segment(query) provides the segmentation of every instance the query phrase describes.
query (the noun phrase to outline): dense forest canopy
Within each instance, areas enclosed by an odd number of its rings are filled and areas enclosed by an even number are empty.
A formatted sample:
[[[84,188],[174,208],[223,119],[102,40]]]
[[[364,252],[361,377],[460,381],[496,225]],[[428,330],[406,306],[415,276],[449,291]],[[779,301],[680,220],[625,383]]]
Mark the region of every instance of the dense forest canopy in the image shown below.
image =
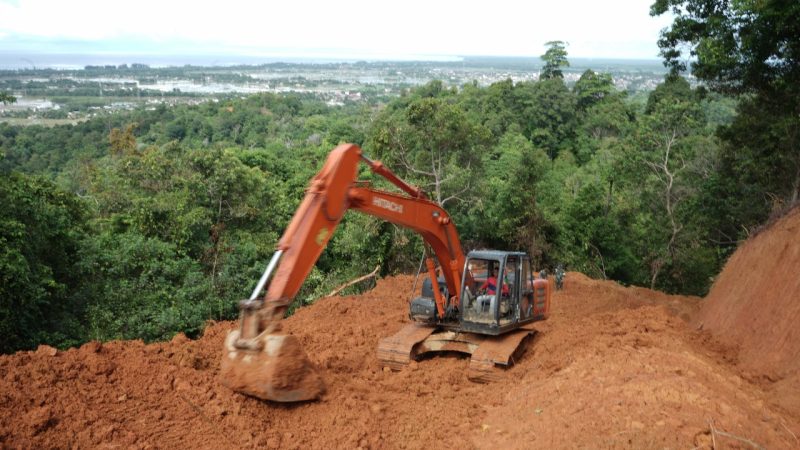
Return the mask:
[[[237,302],[251,290],[310,181],[335,144],[354,141],[409,181],[422,187],[452,214],[467,250],[487,247],[528,251],[541,269],[563,264],[570,270],[672,292],[704,294],[732,249],[772,213],[796,202],[800,176],[797,127],[796,64],[796,22],[782,22],[787,35],[766,67],[740,68],[755,58],[733,55],[714,61],[716,44],[725,48],[727,36],[748,36],[748,43],[765,35],[735,29],[775,19],[777,9],[798,10],[792,2],[722,3],[707,9],[693,1],[656,1],[654,15],[672,8],[678,18],[660,41],[667,61],[675,69],[642,103],[615,88],[610,75],[588,70],[570,87],[559,74],[568,63],[565,43],[553,40],[543,58],[548,74],[535,81],[500,81],[484,88],[473,82],[456,88],[434,80],[384,104],[331,106],[304,94],[258,94],[239,99],[129,111],[54,128],[0,124],[0,243],[1,273],[0,352],[34,347],[41,342],[65,347],[92,339],[166,339],[178,331],[197,334],[207,320],[235,318]],[[380,265],[382,274],[415,271],[422,248],[420,238],[407,230],[358,213],[348,213],[299,295],[296,305],[312,301],[339,283]],[[676,50],[683,41],[697,44],[695,74],[709,86],[694,87],[681,75]],[[718,23],[747,5],[742,15],[755,23]],[[745,44],[732,46],[752,56]]]
[[[689,69],[713,91],[741,96],[734,122],[720,129],[718,135],[722,143],[720,154],[721,189],[727,198],[739,198],[736,210],[747,214],[741,218],[747,226],[760,221],[768,209],[797,203],[800,193],[800,80],[800,2],[788,0],[744,1],[708,0],[658,0],[652,5],[651,14],[658,15],[671,11],[675,17],[673,25],[663,31],[659,42],[666,64],[676,73]],[[735,221],[720,225],[732,233],[731,225],[740,225]]]

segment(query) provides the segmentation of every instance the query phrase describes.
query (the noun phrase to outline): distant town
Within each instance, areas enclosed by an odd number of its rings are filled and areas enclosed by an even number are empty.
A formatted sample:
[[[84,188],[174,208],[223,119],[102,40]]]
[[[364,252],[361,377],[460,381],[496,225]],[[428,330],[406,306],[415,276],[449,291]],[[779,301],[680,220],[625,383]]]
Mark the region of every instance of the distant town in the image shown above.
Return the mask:
[[[117,111],[177,104],[216,101],[262,92],[295,93],[320,99],[333,106],[351,103],[380,104],[400,95],[410,88],[440,79],[446,86],[455,88],[474,83],[482,87],[508,79],[518,82],[538,80],[542,64],[538,58],[493,57],[465,57],[450,61],[412,61],[298,62],[216,66],[153,66],[137,62],[115,64],[87,65],[79,69],[38,68],[34,66],[0,70],[0,90],[16,97],[16,103],[0,104],[0,120],[21,124],[52,124],[67,123]],[[610,60],[573,58],[564,73],[566,84],[574,84],[586,69],[611,75],[617,88],[632,95],[650,91],[663,80],[666,70],[658,60]]]

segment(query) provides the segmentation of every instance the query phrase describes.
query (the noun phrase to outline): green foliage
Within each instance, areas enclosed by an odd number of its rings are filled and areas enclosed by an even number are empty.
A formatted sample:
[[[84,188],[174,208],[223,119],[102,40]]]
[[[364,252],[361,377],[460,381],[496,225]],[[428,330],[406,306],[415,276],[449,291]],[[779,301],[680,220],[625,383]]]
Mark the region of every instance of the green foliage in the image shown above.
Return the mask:
[[[0,102],[1,102],[5,105],[16,102],[16,97],[6,92],[0,92]]]
[[[504,134],[514,124],[521,125],[520,106],[517,97],[517,87],[510,78],[493,84],[484,90],[469,90],[465,87],[461,102],[463,106],[472,111],[476,120],[482,120],[484,124],[492,133],[495,138]]]
[[[533,255],[540,256],[543,252],[541,231],[542,219],[536,205],[536,186],[549,167],[547,155],[541,149],[537,149],[516,129],[505,134],[492,150],[484,155],[483,168],[483,188],[476,207],[477,224],[475,232],[480,241],[492,247],[524,249]]]
[[[635,115],[629,106],[618,96],[591,106],[581,117],[581,125],[577,131],[576,157],[583,164],[587,163],[603,145],[607,145],[611,141],[616,142],[630,135],[637,125]]]
[[[636,150],[630,154],[630,164],[650,175],[639,184],[640,198],[649,213],[640,217],[647,229],[649,245],[645,258],[650,268],[650,287],[656,287],[659,275],[665,270],[675,272],[674,266],[682,245],[686,245],[686,223],[696,211],[684,209],[684,203],[697,194],[692,182],[692,162],[702,163],[697,153],[707,148],[698,139],[703,127],[702,111],[698,103],[687,102],[679,95],[662,98],[654,103],[654,110],[644,117],[635,136]]]
[[[777,110],[788,109],[787,103],[796,103],[796,99],[774,99],[768,102],[758,98],[746,98],[739,103],[736,115],[730,125],[720,129],[719,134],[724,143],[722,148],[720,173],[726,185],[724,198],[736,205],[732,210],[738,217],[732,227],[725,227],[732,238],[744,228],[751,228],[760,223],[773,211],[779,211],[796,203],[800,195],[800,124],[800,116],[788,114],[776,114]],[[738,225],[739,231],[734,230]]]
[[[87,305],[88,327],[88,338],[100,340],[123,339],[143,339],[147,340],[170,339],[178,330],[193,334],[201,331],[205,321],[210,318],[233,317],[232,304],[225,304],[221,298],[215,298],[210,281],[203,273],[199,264],[186,256],[181,256],[175,245],[130,231],[123,233],[105,232],[88,241],[80,257],[80,269],[91,276],[83,294],[92,301]]]
[[[690,56],[694,58],[691,67],[694,75],[707,82],[715,89],[730,92],[764,92],[788,90],[797,92],[800,73],[800,6],[797,2],[778,0],[754,1],[698,0],[656,0],[651,9],[651,15],[660,15],[670,11],[675,17],[672,26],[664,30],[658,43],[667,65],[677,72],[687,69],[686,59],[682,57],[682,49],[688,47]]]
[[[84,337],[78,325],[83,306],[75,288],[82,282],[75,265],[75,257],[85,233],[86,207],[75,196],[61,191],[50,182],[16,173],[0,177],[0,236],[0,297],[4,298],[0,306],[0,352],[34,348],[40,343],[63,345],[79,342]]]
[[[696,93],[691,88],[687,80],[680,75],[670,74],[665,77],[665,81],[661,84],[657,86],[655,90],[649,95],[645,109],[645,114],[652,114],[660,102],[664,101],[673,101],[678,100],[686,102],[691,102],[697,97]]]
[[[637,259],[636,250],[626,238],[631,230],[626,210],[619,207],[613,207],[608,197],[613,195],[606,191],[612,187],[601,179],[589,179],[587,184],[581,184],[573,198],[566,202],[564,226],[558,231],[559,246],[566,254],[564,255],[571,266],[591,276],[624,280],[637,280],[640,263]]]
[[[727,236],[724,241],[734,241],[743,236],[742,230],[748,230],[764,220],[771,211],[777,212],[797,203],[800,195],[800,136],[796,131],[800,125],[800,3],[780,0],[742,1],[658,0],[652,6],[651,15],[659,15],[670,11],[676,16],[672,26],[664,30],[659,42],[666,64],[676,72],[688,69],[681,52],[686,48],[693,58],[691,72],[716,92],[743,94],[734,118],[721,121],[720,176],[718,182],[713,184],[714,192],[730,205],[722,215],[726,220],[716,223],[717,233]]]
[[[577,107],[583,111],[600,102],[605,98],[615,93],[613,81],[609,74],[602,73],[598,74],[588,68],[581,76],[574,86],[574,91],[577,98]]]
[[[364,144],[364,151],[427,192],[450,213],[458,227],[465,250],[489,247],[530,252],[538,268],[560,264],[596,276],[677,292],[703,293],[738,237],[739,227],[730,217],[755,221],[764,214],[764,205],[748,200],[780,190],[795,168],[788,142],[796,120],[770,121],[764,104],[751,97],[736,99],[695,90],[682,77],[670,76],[647,98],[631,98],[616,90],[609,76],[586,71],[571,90],[559,75],[567,52],[553,54],[552,75],[536,82],[501,81],[484,88],[474,82],[455,90],[438,81],[413,89],[376,110],[358,106],[330,107],[307,96],[264,94],[190,106],[161,107],[94,119],[74,126],[21,128],[0,124],[1,172],[19,171],[49,176],[72,195],[40,180],[17,174],[3,178],[3,202],[10,205],[0,220],[5,297],[15,299],[0,310],[1,331],[14,339],[2,351],[31,347],[42,341],[67,346],[88,339],[166,339],[176,332],[199,333],[207,319],[235,318],[237,301],[249,294],[315,174],[334,145],[348,141]],[[417,234],[372,217],[348,213],[297,296],[295,308],[314,301],[342,283],[379,267],[382,275],[416,270],[423,245]],[[712,132],[716,124],[731,124],[719,135],[740,145],[741,153],[729,152]],[[364,168],[360,175],[381,188],[394,189]],[[732,117],[733,106],[753,111],[752,118]],[[759,139],[749,141],[746,128],[757,131]]]
[[[571,92],[561,78],[553,78],[534,83],[520,83],[515,90],[517,103],[519,111],[519,120],[524,134],[535,145],[544,149],[550,158],[554,160],[561,150],[573,148],[575,131],[577,108],[575,94]]]
[[[368,146],[374,154],[392,166],[401,176],[418,183],[432,194],[433,200],[443,206],[452,201],[463,200],[473,195],[474,183],[471,183],[471,172],[480,170],[481,160],[479,156],[484,150],[490,134],[486,128],[471,121],[455,103],[446,98],[434,98],[425,96],[412,98],[403,109],[388,108],[378,120],[381,125],[374,128],[374,133],[368,138]],[[426,95],[431,89],[427,85],[421,92]]]
[[[545,63],[539,78],[543,80],[556,78],[563,79],[562,67],[569,67],[569,62],[567,58],[566,43],[562,41],[550,41],[545,44],[548,47],[545,54],[540,57]]]

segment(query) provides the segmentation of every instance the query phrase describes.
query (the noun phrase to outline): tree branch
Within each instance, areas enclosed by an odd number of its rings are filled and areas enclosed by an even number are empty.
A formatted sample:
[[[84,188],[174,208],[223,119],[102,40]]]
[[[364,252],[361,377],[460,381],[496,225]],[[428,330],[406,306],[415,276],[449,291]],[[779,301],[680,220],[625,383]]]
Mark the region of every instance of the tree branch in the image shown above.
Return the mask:
[[[375,277],[377,273],[380,268],[380,264],[375,267],[375,268],[372,272],[366,275],[359,277],[348,282],[338,287],[329,293],[326,297],[331,297],[337,294],[346,288],[352,285],[365,280],[369,278]]]
[[[408,170],[413,173],[428,176],[434,176],[433,173],[418,169],[408,162],[406,158],[405,159],[405,154],[401,152],[399,156],[399,160],[402,165]]]

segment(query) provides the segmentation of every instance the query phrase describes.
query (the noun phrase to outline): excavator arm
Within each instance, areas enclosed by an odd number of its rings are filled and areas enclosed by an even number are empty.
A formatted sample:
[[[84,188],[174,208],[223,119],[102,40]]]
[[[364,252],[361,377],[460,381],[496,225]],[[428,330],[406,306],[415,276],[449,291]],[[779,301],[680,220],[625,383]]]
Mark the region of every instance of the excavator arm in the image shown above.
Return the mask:
[[[277,271],[269,286],[265,299],[266,306],[275,305],[276,314],[282,314],[297,293],[327,244],[347,210],[351,208],[418,232],[433,251],[443,268],[443,275],[450,293],[456,295],[460,292],[461,274],[464,263],[464,256],[457,231],[448,214],[435,203],[427,199],[421,190],[406,183],[380,163],[364,157],[359,146],[352,144],[342,144],[332,151],[322,169],[311,182],[306,195],[278,244],[277,249],[281,254]],[[364,162],[376,173],[382,176],[404,191],[407,195],[386,192],[359,185],[356,179],[360,160]],[[444,304],[436,306],[441,318],[444,313]]]
[[[250,298],[241,303],[241,328],[227,336],[221,374],[223,383],[237,391],[274,401],[295,401],[312,399],[321,394],[324,386],[294,337],[275,335],[280,321],[348,209],[354,209],[419,232],[440,263],[451,298],[443,298],[438,288],[434,262],[430,254],[426,263],[434,286],[438,318],[443,319],[447,306],[457,306],[462,272],[465,260],[457,231],[448,214],[439,206],[428,199],[422,190],[405,182],[380,163],[366,158],[356,144],[341,144],[330,153],[323,168],[312,180],[304,198],[278,244],[276,252]],[[379,191],[356,181],[360,161],[366,163],[373,172],[385,178],[406,194]],[[258,297],[267,283],[267,294],[262,298]]]

